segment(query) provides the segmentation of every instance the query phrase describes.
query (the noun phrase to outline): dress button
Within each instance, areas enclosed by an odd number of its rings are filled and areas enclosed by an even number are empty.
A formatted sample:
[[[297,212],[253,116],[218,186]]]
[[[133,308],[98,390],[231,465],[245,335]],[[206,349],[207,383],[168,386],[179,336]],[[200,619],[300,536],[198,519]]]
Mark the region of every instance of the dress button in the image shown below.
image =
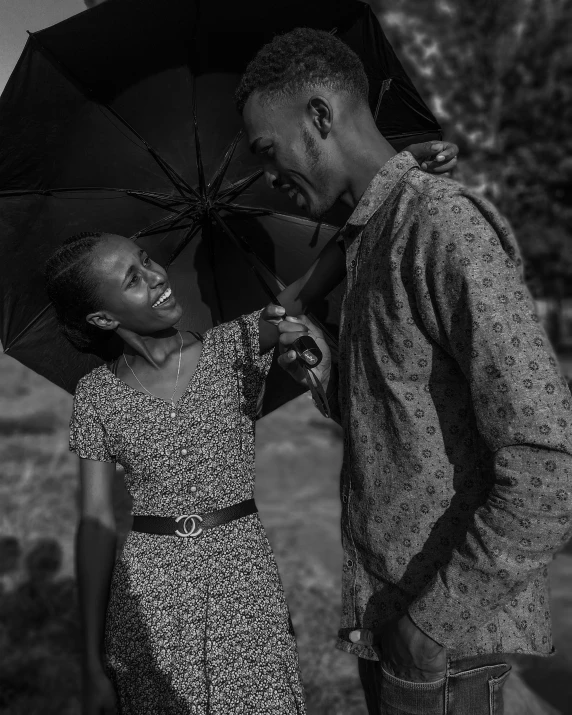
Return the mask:
[[[197,487],[196,486],[192,486],[190,489],[191,492],[194,493],[197,491]]]
[[[170,415],[170,416],[173,420],[176,416],[176,413],[174,412],[173,411]]]
[[[186,456],[187,455],[187,451],[184,447],[183,449],[181,449],[180,453],[182,456]]]

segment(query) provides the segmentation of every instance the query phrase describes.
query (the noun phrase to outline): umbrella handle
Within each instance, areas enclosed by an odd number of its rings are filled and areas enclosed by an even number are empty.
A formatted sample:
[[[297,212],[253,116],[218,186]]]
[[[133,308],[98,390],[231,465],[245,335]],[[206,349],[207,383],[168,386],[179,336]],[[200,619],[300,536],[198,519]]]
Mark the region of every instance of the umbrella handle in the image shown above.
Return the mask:
[[[317,344],[313,338],[307,335],[304,335],[294,341],[291,347],[296,351],[298,361],[305,370],[307,379],[314,403],[323,416],[330,419],[331,413],[327,397],[320,381],[313,372],[312,368],[317,367],[323,359],[323,355]],[[276,298],[274,303],[280,305]]]
[[[318,366],[322,360],[323,356],[321,351],[313,338],[309,336],[305,335],[296,340],[293,344],[292,347],[296,352],[298,360],[306,367],[313,368]]]
[[[322,360],[323,356],[321,351],[312,337],[306,335],[299,338],[293,343],[292,348],[296,351],[298,360],[304,367],[313,368],[318,366]],[[274,295],[271,301],[276,305],[283,307]],[[269,294],[273,294],[266,284],[264,286]]]
[[[330,418],[331,414],[327,397],[320,381],[313,372],[311,368],[318,366],[322,360],[323,355],[314,339],[308,335],[304,335],[296,340],[291,346],[296,352],[298,361],[304,368],[314,403],[323,416]]]

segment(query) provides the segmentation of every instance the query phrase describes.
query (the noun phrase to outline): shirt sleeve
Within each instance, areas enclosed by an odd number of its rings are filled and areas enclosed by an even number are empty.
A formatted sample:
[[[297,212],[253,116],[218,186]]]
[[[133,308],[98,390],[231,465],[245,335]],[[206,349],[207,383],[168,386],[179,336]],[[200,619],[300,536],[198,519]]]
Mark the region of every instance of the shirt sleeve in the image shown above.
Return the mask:
[[[572,445],[570,434],[570,393],[521,275],[521,260],[513,234],[488,203],[458,194],[440,205],[438,218],[430,207],[422,231],[430,232],[418,246],[427,246],[427,254],[417,253],[414,270],[417,299],[424,325],[433,339],[455,360],[468,381],[478,431],[493,459],[493,482],[484,504],[477,509],[467,529],[465,540],[453,550],[450,561],[441,568],[424,594],[410,605],[409,614],[419,627],[448,649],[470,638],[477,625],[489,622],[493,612],[508,602],[548,565],[554,554],[570,536]]]
[[[73,408],[70,423],[70,430],[69,449],[81,458],[104,462],[116,462],[115,458],[109,450],[105,429],[95,407],[89,397],[88,391],[84,383],[80,381],[76,389],[73,402]]]

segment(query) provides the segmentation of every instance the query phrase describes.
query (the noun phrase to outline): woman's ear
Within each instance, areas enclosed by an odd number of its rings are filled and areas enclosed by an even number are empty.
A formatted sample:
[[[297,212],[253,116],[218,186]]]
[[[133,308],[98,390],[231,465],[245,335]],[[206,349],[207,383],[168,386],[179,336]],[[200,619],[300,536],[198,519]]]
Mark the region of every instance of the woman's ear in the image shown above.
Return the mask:
[[[94,326],[103,330],[115,330],[119,324],[118,321],[112,318],[107,314],[101,311],[91,313],[86,316],[86,321]]]

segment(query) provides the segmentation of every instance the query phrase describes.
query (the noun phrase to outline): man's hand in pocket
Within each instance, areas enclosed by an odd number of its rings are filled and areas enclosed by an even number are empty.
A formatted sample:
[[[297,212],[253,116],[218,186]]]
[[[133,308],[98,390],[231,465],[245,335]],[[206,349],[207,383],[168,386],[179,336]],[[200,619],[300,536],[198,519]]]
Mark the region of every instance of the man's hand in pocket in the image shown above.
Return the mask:
[[[360,629],[350,632],[349,637],[352,642],[372,646],[384,668],[391,674],[398,678],[412,682],[433,682],[445,677],[447,668],[446,649],[428,636],[407,616],[401,618],[390,623],[375,633],[366,629]]]

